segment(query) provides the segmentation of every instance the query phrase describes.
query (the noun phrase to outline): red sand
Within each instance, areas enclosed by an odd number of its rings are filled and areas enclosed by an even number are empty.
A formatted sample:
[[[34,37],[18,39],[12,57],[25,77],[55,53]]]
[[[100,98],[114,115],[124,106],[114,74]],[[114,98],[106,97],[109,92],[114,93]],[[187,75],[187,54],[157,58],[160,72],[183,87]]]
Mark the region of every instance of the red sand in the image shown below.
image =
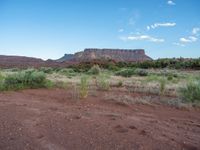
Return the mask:
[[[200,149],[200,110],[181,110],[166,106],[158,105],[154,104],[153,106],[141,105],[123,106],[113,103],[109,103],[102,99],[104,92],[97,92],[97,96],[90,96],[86,99],[77,101],[71,99],[71,91],[56,89],[49,90],[43,89],[37,90],[26,90],[19,92],[10,92],[0,93],[0,149],[3,150],[37,150],[110,150],[166,150],[177,150],[181,149],[190,150],[195,150]]]

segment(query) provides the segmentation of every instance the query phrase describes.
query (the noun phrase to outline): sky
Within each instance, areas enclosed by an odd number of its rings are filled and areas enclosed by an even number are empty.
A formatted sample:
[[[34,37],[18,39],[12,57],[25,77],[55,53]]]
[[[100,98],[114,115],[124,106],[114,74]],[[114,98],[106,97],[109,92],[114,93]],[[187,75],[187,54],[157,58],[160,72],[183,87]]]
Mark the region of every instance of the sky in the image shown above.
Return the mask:
[[[73,53],[84,50],[86,48],[104,48],[139,49],[145,49],[147,55],[155,59],[160,58],[170,58],[177,57],[196,58],[200,58],[200,0],[0,0],[0,55],[17,55],[35,57],[46,59],[57,59],[61,57],[66,53]]]

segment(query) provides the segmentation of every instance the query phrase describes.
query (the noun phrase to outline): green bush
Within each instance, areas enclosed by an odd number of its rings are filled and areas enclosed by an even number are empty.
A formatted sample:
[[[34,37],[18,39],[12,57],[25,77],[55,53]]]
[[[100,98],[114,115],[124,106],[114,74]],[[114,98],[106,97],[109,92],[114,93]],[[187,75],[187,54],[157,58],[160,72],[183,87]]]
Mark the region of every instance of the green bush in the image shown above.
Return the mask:
[[[94,65],[88,72],[90,74],[95,75],[99,75],[101,71],[100,67],[98,65]]]
[[[200,102],[200,80],[196,80],[198,81],[192,81],[187,84],[186,87],[180,88],[180,94],[183,99],[184,102],[189,102],[193,103]]]
[[[40,88],[47,87],[49,85],[49,81],[45,79],[47,78],[43,72],[39,72],[31,69],[32,70],[28,70],[13,74],[7,76],[2,83],[3,90],[16,90],[28,88]]]
[[[136,69],[135,72],[136,75],[143,76],[148,76],[148,71],[144,69]]]
[[[120,76],[126,77],[130,77],[134,75],[135,73],[135,69],[125,69],[121,70],[115,73],[115,75]]]

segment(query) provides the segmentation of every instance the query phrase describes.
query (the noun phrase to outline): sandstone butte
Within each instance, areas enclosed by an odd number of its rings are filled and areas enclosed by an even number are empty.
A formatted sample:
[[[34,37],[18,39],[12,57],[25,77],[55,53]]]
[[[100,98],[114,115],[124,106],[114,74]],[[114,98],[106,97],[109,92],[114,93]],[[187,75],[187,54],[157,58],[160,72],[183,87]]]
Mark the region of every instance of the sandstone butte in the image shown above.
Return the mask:
[[[80,62],[96,60],[111,60],[127,62],[140,62],[148,60],[152,60],[152,58],[151,58],[145,54],[145,50],[143,49],[102,49],[88,48],[83,51],[73,54],[66,54],[61,58],[57,60],[57,62],[72,61],[76,61]]]

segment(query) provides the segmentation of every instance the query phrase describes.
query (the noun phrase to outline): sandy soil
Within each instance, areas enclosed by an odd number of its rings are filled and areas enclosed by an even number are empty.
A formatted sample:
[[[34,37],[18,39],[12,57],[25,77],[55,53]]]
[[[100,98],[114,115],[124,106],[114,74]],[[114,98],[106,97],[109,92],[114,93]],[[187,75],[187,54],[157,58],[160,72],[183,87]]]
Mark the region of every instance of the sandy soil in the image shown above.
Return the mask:
[[[0,150],[85,150],[166,150],[180,150],[195,150],[200,149],[200,110],[181,110],[166,106],[156,104],[151,106],[145,105],[141,105],[123,106],[118,104],[107,102],[103,99],[105,92],[97,92],[96,95],[90,96],[85,100],[78,100],[72,99],[72,93],[69,91],[57,89],[48,90],[44,89],[38,90],[26,90],[18,92],[10,92],[0,93]]]

